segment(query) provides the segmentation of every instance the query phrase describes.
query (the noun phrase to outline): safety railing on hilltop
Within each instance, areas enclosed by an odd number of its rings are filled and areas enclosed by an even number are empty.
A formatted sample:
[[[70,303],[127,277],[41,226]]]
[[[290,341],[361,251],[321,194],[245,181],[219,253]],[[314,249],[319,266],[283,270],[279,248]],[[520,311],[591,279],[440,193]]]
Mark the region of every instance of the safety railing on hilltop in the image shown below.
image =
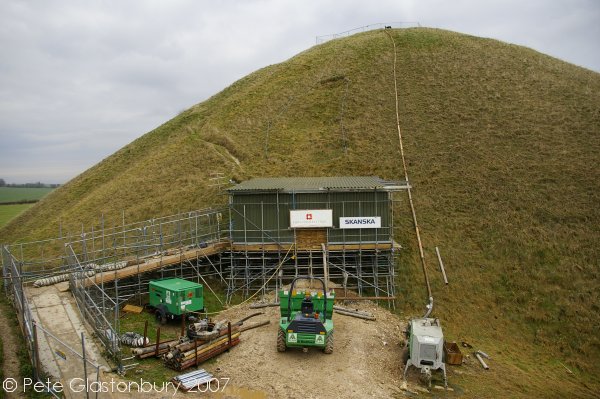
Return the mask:
[[[421,27],[420,23],[415,21],[403,21],[401,22],[377,23],[363,26],[346,31],[338,33],[319,36],[316,37],[316,44],[320,44],[333,39],[350,36],[357,33],[378,29],[393,28]]]

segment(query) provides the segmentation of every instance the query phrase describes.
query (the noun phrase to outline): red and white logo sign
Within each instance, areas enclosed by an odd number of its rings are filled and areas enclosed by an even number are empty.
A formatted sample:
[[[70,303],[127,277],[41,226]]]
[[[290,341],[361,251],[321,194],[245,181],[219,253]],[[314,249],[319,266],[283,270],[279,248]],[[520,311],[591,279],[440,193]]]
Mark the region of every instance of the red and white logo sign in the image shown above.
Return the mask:
[[[290,228],[328,227],[333,227],[332,210],[328,209],[323,210],[290,210]]]

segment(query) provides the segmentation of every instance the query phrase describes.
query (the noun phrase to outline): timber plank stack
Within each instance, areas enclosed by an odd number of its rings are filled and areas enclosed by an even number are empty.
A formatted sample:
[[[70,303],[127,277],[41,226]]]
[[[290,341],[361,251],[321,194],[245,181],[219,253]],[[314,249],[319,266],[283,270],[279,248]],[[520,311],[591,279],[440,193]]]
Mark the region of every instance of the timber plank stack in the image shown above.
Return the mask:
[[[242,326],[245,320],[249,318],[264,313],[255,313],[233,324],[226,320],[213,324],[216,329],[209,339],[183,337],[179,339],[152,344],[145,347],[132,349],[132,353],[139,359],[154,357],[162,357],[165,365],[166,366],[177,371],[182,371],[197,365],[222,353],[239,344],[241,333],[248,330],[269,324],[269,320],[248,325]]]
[[[182,371],[190,367],[195,366],[239,344],[240,340],[240,331],[225,335],[203,344],[201,344],[197,341],[192,341],[193,348],[185,351],[176,348],[163,357],[165,365],[170,368],[178,371]]]

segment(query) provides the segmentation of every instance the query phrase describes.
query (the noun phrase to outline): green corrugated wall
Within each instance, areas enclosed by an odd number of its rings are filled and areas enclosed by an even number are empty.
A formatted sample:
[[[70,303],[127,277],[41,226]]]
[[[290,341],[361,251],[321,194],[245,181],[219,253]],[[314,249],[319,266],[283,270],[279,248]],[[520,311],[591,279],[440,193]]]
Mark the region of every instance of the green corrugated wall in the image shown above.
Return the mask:
[[[344,192],[329,192],[319,193],[230,193],[231,219],[231,236],[233,241],[237,243],[290,243],[294,241],[294,232],[289,227],[289,211],[296,209],[333,209],[333,228],[328,229],[328,243],[391,242],[391,222],[389,193],[384,191]],[[369,216],[381,216],[381,229],[339,229],[339,217],[366,217]]]

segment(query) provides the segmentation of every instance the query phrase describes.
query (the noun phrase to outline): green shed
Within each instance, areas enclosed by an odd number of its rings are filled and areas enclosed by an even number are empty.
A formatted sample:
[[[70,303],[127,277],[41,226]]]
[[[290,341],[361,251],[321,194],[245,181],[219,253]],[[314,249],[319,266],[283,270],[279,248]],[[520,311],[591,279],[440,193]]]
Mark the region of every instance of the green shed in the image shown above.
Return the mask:
[[[391,193],[408,187],[406,182],[386,181],[374,176],[349,176],[347,177],[305,177],[259,178],[246,181],[228,189],[231,215],[230,222],[231,241],[235,244],[280,244],[293,243],[307,249],[320,247],[321,243],[332,244],[346,244],[393,243],[393,211]]]
[[[203,288],[202,284],[179,278],[171,278],[166,279],[150,281],[149,286],[149,299],[150,305],[156,308],[163,307],[167,313],[176,316],[189,312],[200,311],[204,309],[203,292]]]

